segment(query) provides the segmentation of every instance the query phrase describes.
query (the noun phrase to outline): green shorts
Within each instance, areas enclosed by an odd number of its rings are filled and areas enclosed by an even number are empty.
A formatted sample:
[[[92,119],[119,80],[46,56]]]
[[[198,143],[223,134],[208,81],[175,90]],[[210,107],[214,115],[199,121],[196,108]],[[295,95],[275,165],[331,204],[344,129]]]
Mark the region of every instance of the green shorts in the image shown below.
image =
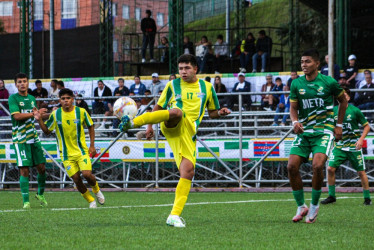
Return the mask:
[[[306,134],[306,135],[303,134],[297,135],[292,144],[290,152],[290,155],[297,155],[307,159],[309,158],[310,153],[313,153],[313,155],[317,153],[322,153],[328,156],[329,156],[332,147],[333,141],[333,135],[329,134],[325,133],[327,134],[315,135],[310,135]]]
[[[329,161],[329,166],[334,168],[338,168],[341,165],[346,161],[348,160],[356,171],[364,171],[365,169],[365,165],[363,156],[361,151],[349,152],[351,151],[344,151],[340,149],[336,148],[334,148],[330,156]]]
[[[40,142],[36,142],[38,143],[29,144],[23,143],[15,143],[14,146],[16,154],[17,165],[20,167],[26,167],[24,166],[30,167],[38,165],[46,162],[46,159]]]

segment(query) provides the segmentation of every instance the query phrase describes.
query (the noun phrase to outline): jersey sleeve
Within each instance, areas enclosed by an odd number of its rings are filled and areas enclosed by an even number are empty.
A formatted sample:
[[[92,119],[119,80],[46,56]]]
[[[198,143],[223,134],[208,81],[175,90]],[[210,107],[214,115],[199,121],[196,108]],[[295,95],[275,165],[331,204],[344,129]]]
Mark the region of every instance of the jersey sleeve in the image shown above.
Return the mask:
[[[207,102],[207,106],[208,110],[219,110],[220,108],[220,107],[219,103],[218,98],[214,89],[213,85],[211,85],[210,97],[209,95]]]
[[[86,110],[84,109],[83,108],[84,123],[87,127],[91,127],[93,124],[93,122],[90,116]]]
[[[55,120],[56,111],[53,111],[50,115],[48,119],[45,123],[45,124],[47,127],[49,131],[53,131],[55,129],[56,125],[56,118]]]
[[[331,86],[332,94],[333,94],[335,98],[337,98],[344,94],[344,90],[342,88],[335,79],[332,79],[331,83],[332,87]]]
[[[358,109],[356,111],[357,119],[358,123],[362,125],[360,126],[365,126],[369,123],[368,122],[362,112]]]
[[[292,82],[295,84],[291,84],[290,95],[290,102],[298,102],[297,90],[296,83],[296,79]]]
[[[16,113],[20,113],[20,109],[16,99],[13,95],[11,96],[10,97],[8,101],[9,106],[9,110],[11,114],[12,115]]]
[[[159,99],[157,104],[163,108],[164,109],[165,109],[171,104],[173,95],[173,89],[172,91],[171,81],[167,83]]]

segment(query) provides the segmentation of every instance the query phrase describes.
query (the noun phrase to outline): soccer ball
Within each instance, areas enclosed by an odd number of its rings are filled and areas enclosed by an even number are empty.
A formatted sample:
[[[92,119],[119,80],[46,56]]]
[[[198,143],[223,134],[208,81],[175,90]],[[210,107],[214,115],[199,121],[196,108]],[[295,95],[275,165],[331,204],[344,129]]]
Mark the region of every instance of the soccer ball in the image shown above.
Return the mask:
[[[118,99],[117,99],[114,104],[113,109],[114,114],[117,118],[121,119],[124,115],[128,115],[131,119],[135,117],[138,111],[137,106],[134,100],[129,97],[122,97]]]

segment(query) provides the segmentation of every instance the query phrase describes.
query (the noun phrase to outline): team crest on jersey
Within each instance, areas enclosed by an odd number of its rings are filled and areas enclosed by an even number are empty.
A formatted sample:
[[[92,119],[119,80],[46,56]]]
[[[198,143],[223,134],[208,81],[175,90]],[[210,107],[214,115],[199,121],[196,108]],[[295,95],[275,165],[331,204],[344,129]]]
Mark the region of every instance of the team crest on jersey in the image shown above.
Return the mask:
[[[300,89],[299,91],[300,95],[304,95],[306,93],[305,89]]]
[[[318,88],[317,91],[318,91],[317,95],[321,95],[325,94],[321,91],[323,91],[323,87],[322,86]]]
[[[57,121],[58,126],[59,125],[62,125],[62,122],[61,121]]]
[[[32,108],[33,107],[35,107],[34,102],[33,100],[31,103]]]
[[[352,120],[351,115],[350,113],[347,117],[347,121],[351,121]]]
[[[334,116],[334,120],[337,120],[338,118],[338,116]]]
[[[19,105],[21,106],[25,106],[24,102],[20,102]]]
[[[79,119],[74,119],[74,123],[77,124],[79,123]]]
[[[330,137],[326,135],[322,137],[322,140],[328,140],[329,138]]]
[[[179,94],[178,93],[175,97],[176,101],[178,99],[181,99],[181,95]]]
[[[358,155],[357,158],[359,160],[363,159],[362,158],[361,155]]]
[[[323,140],[321,143],[321,145],[322,147],[326,147],[327,141],[328,140]]]
[[[68,170],[72,169],[71,168],[71,166],[69,165],[65,168]]]
[[[201,93],[196,93],[197,97],[199,98],[203,98],[205,95],[205,93],[199,92]]]

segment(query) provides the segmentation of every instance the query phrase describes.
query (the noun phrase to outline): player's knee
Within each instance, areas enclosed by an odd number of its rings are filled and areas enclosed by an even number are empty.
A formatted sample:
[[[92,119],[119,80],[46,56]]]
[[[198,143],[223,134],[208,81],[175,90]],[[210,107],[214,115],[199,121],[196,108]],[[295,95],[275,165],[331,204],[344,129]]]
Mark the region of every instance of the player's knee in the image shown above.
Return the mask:
[[[87,180],[90,180],[92,175],[92,173],[88,172],[84,172],[82,173],[83,177]]]
[[[328,167],[327,170],[328,170],[328,174],[335,174],[335,171],[336,169],[332,167]]]
[[[323,170],[324,164],[318,163],[313,163],[312,165],[313,171],[317,171],[318,172]]]
[[[169,112],[169,119],[179,119],[180,121],[181,117],[182,119],[183,113],[180,109],[174,108],[175,109],[170,109]]]
[[[358,174],[360,178],[365,177],[363,176],[367,176],[366,175],[365,171],[358,171]]]
[[[288,173],[291,175],[294,175],[298,173],[299,168],[296,164],[292,163],[289,163],[287,166]]]

